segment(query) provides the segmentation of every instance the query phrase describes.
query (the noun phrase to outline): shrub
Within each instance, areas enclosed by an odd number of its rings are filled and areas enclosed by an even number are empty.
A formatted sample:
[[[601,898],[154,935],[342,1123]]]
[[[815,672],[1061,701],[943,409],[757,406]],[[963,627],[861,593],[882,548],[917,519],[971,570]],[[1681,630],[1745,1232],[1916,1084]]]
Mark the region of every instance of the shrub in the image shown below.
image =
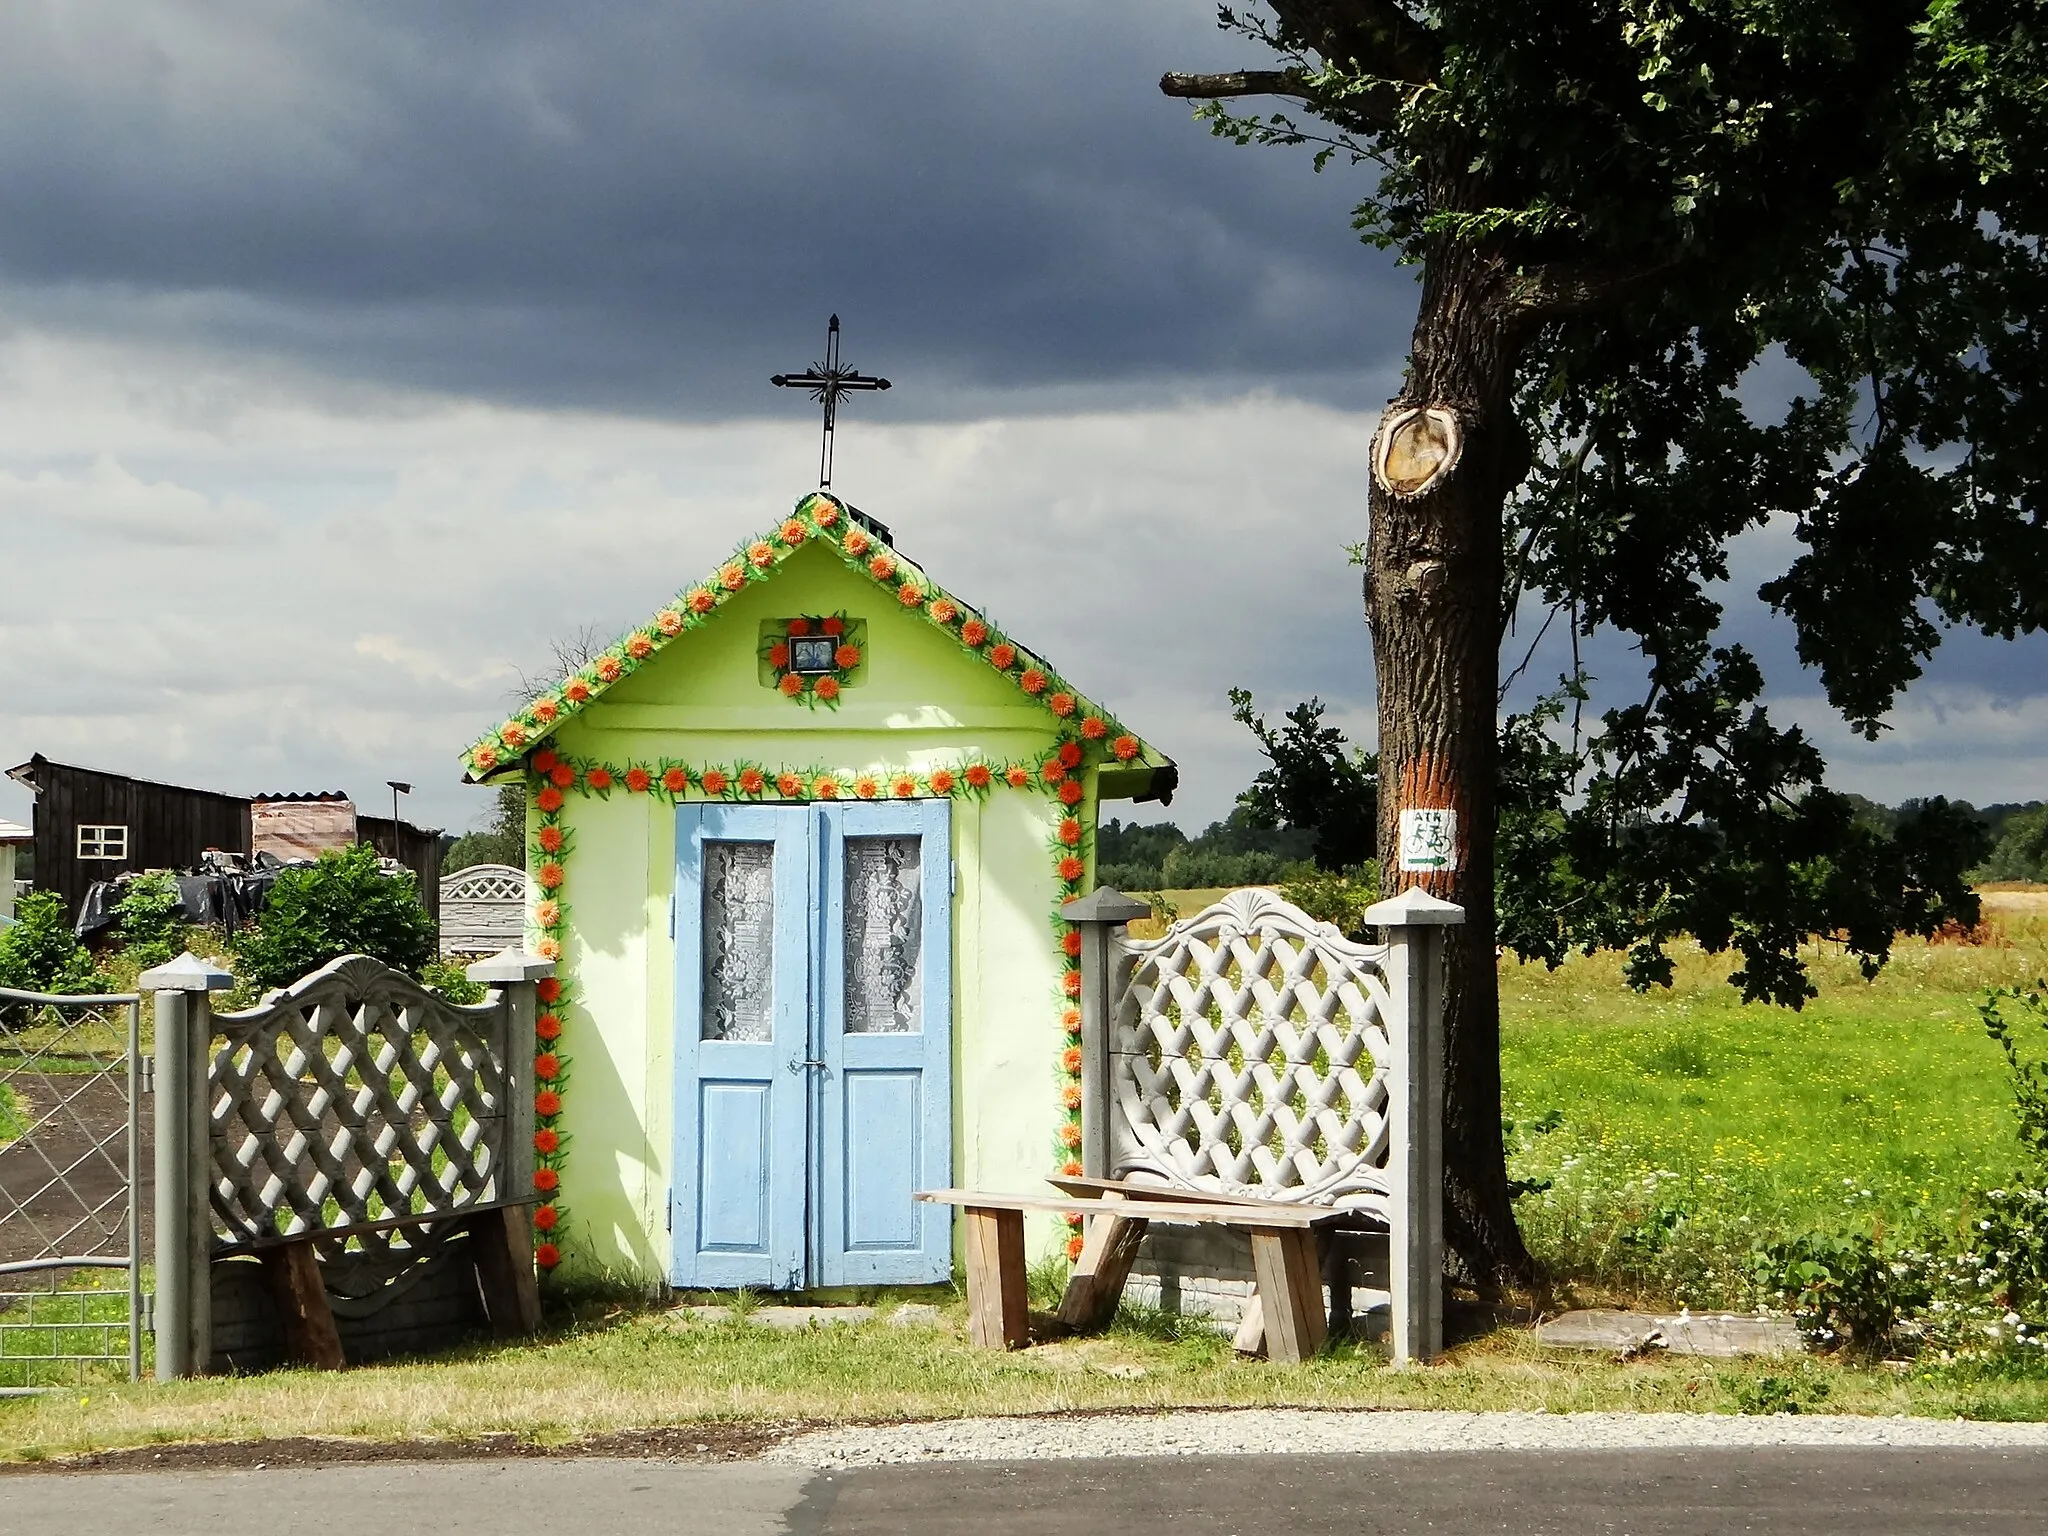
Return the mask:
[[[1933,1298],[1926,1265],[1888,1256],[1869,1235],[1814,1232],[1760,1246],[1752,1259],[1762,1286],[1792,1304],[1801,1332],[1824,1349],[1846,1345],[1859,1353],[1876,1354],[1889,1349],[1900,1321],[1923,1312]]]
[[[121,899],[114,906],[124,956],[137,971],[171,960],[183,905],[176,878],[165,871],[141,876],[129,883]]]
[[[96,990],[97,976],[90,956],[68,923],[62,898],[52,891],[34,891],[21,898],[16,909],[16,924],[0,932],[0,986],[26,991],[54,993],[87,993]]]
[[[1741,1415],[1797,1414],[1816,1406],[1829,1396],[1829,1383],[1809,1369],[1797,1368],[1781,1373],[1765,1373],[1754,1377],[1724,1376],[1723,1381]]]
[[[1313,869],[1301,871],[1282,885],[1281,893],[1284,898],[1318,920],[1332,924],[1348,935],[1355,936],[1364,930],[1363,914],[1379,897],[1377,870],[1371,866],[1363,866],[1340,874]]]
[[[437,928],[420,902],[416,877],[409,870],[389,876],[381,871],[375,849],[362,844],[322,853],[315,864],[281,871],[256,924],[236,945],[238,967],[257,987],[285,986],[336,957],[363,953],[403,971],[416,973],[437,953]]]
[[[2016,1018],[2008,1018],[2008,1011],[2048,1032],[2048,981],[2037,981],[2031,988],[2007,987],[1989,989],[1977,1007],[1985,1029],[2007,1060],[2018,1115],[2020,1142],[2037,1162],[2048,1166],[2048,1067],[2032,1049],[2023,1050],[2015,1034]],[[2029,1039],[2039,1041],[2030,1030]]]
[[[454,962],[436,959],[427,963],[420,969],[420,979],[425,986],[456,1005],[467,1005],[482,1002],[488,991],[487,987],[470,979],[464,967]]]

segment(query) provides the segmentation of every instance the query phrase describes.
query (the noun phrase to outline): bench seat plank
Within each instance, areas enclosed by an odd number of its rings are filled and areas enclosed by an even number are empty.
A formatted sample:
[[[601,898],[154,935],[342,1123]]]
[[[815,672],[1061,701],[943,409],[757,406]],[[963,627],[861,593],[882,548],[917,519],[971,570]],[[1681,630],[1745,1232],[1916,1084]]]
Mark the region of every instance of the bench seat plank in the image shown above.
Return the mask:
[[[1078,1211],[1085,1215],[1113,1211],[1136,1216],[1131,1207],[1141,1205],[1143,1220],[1182,1225],[1219,1225],[1243,1229],[1304,1230],[1344,1220],[1346,1213],[1325,1208],[1266,1203],[1248,1206],[1157,1201],[1129,1202],[1108,1198],[1093,1200],[941,1189],[916,1192],[914,1199],[986,1210],[1069,1212]]]

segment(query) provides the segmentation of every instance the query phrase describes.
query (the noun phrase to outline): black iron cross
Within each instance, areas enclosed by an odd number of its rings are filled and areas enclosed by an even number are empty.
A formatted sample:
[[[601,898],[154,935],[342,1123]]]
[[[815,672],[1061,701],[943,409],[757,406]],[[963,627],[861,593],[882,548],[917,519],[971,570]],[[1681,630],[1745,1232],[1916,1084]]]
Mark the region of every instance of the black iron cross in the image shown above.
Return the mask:
[[[823,404],[823,436],[821,448],[820,488],[830,488],[837,405],[842,394],[854,391],[885,391],[892,387],[888,379],[864,375],[840,365],[840,321],[836,314],[830,317],[825,361],[800,374],[779,374],[772,376],[771,383],[779,387],[796,387],[808,390],[814,400]]]

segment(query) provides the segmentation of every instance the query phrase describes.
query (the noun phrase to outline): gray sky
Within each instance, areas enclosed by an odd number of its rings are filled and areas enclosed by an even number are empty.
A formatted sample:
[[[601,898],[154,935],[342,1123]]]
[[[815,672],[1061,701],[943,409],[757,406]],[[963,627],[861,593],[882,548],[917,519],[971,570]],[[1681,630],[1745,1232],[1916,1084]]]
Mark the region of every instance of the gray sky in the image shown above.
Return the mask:
[[[1182,821],[1220,816],[1257,764],[1223,694],[1250,685],[1275,709],[1315,691],[1351,730],[1369,736],[1370,666],[1346,544],[1364,537],[1363,461],[1373,415],[1395,386],[1413,304],[1411,277],[1349,234],[1354,174],[1215,142],[1153,87],[1161,70],[1252,62],[1202,0],[1042,1],[1029,7],[713,0],[688,5],[15,2],[0,24],[0,760],[48,755],[228,790],[345,788],[374,805],[387,777],[412,780],[419,819],[464,827],[483,810],[454,760],[559,633],[633,623],[810,487],[817,442],[812,408],[765,382],[819,356],[826,313],[845,317],[847,358],[897,384],[847,409],[838,483],[949,585],[992,611],[1185,765]],[[2048,794],[2048,648],[1970,641],[1947,650],[1874,747],[1837,730],[1750,592],[1785,548],[1768,532],[1745,546],[1731,597],[1774,672],[1781,709],[1820,731],[1842,784],[1888,799],[1941,791],[1986,801]],[[2,785],[0,815],[27,819],[27,795]]]

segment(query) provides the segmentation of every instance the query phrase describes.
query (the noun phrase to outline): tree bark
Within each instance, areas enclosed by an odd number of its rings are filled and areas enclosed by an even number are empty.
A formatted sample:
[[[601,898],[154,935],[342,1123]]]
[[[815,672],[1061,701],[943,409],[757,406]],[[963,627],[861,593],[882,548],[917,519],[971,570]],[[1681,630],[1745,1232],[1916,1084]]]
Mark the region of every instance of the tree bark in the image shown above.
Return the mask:
[[[1514,373],[1524,314],[1507,293],[1511,279],[1487,256],[1449,242],[1427,260],[1407,382],[1390,411],[1413,405],[1449,409],[1463,428],[1463,449],[1449,471],[1414,495],[1392,494],[1377,482],[1372,485],[1365,599],[1377,670],[1380,767],[1379,840],[1383,891],[1417,885],[1465,907],[1465,924],[1448,930],[1446,987],[1445,1146],[1447,1237],[1477,1279],[1489,1283],[1529,1277],[1532,1263],[1513,1217],[1502,1141],[1499,1012],[1495,950],[1494,867],[1498,644],[1503,503],[1527,470],[1529,448],[1512,406]],[[1449,809],[1457,813],[1455,868],[1428,874],[1399,869],[1400,811],[1415,808]]]

